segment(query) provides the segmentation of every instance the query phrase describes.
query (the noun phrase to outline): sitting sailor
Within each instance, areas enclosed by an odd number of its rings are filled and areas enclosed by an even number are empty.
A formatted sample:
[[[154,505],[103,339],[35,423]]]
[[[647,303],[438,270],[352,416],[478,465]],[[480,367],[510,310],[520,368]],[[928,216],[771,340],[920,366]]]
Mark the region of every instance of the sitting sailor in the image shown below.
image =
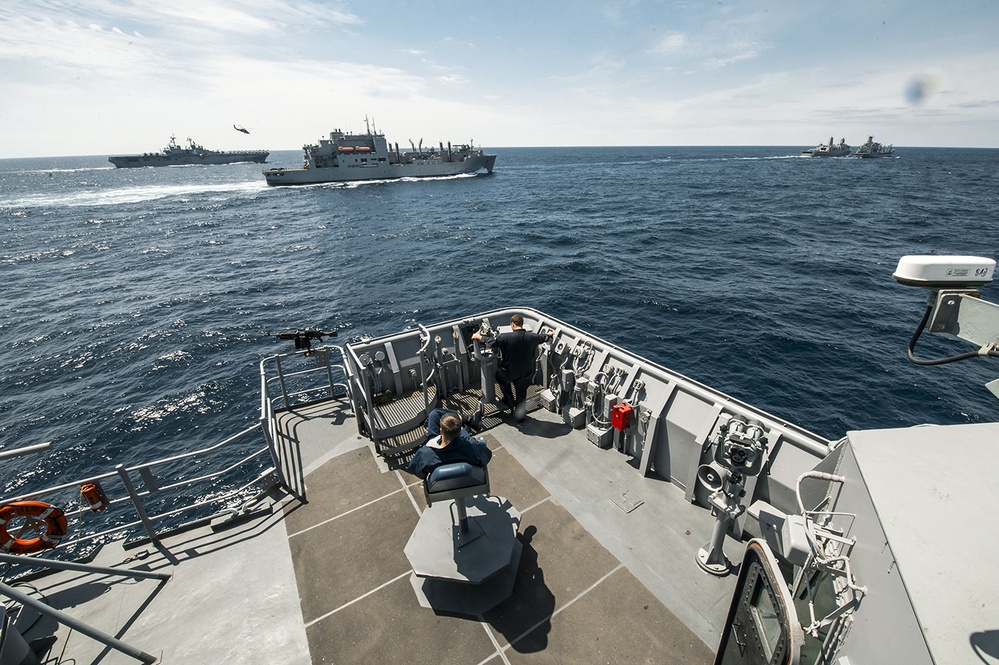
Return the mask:
[[[474,438],[462,427],[461,420],[457,412],[443,409],[434,409],[428,419],[428,440],[414,455],[408,466],[410,472],[424,480],[437,466],[458,462],[466,462],[474,466],[483,467],[488,463],[492,455],[485,442]]]

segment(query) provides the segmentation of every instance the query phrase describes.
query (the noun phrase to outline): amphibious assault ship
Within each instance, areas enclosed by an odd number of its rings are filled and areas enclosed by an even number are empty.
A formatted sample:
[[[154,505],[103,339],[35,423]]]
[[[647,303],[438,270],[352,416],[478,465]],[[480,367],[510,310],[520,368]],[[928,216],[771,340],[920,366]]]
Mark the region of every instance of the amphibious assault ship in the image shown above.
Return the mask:
[[[806,155],[814,157],[840,157],[850,155],[851,147],[845,141],[845,139],[841,139],[839,143],[834,143],[831,136],[828,144],[820,144],[813,148],[802,150],[802,155]]]
[[[418,145],[411,144],[411,152],[401,152],[398,143],[391,147],[381,133],[366,120],[366,131],[362,134],[347,133],[337,129],[317,143],[304,146],[304,161],[301,168],[273,168],[262,171],[268,185],[298,185],[336,182],[449,176],[474,173],[479,171],[492,172],[496,157],[473,147],[472,143],[454,146],[441,143],[438,148],[424,148],[421,140]]]
[[[308,328],[280,334],[297,348],[260,361],[259,421],[210,448],[101,473],[0,501],[0,561],[7,565],[0,593],[12,601],[4,620],[2,665],[9,663],[403,663],[680,663],[821,665],[995,663],[999,657],[999,571],[981,557],[999,548],[992,517],[999,422],[854,431],[832,441],[538,311],[505,308],[337,346],[322,341],[332,333]],[[929,304],[908,349],[912,361],[930,365],[998,354],[999,306],[982,300],[975,289],[991,280],[996,263],[988,258],[904,257],[893,275],[899,283],[926,288]],[[484,476],[449,467],[446,489],[408,474],[405,462],[424,441],[427,415],[441,405],[461,413],[467,429],[494,450]],[[529,329],[553,332],[538,352],[526,413],[510,414],[496,399],[497,348],[492,343],[514,313],[522,314]],[[922,332],[949,333],[979,348],[963,355],[926,360],[915,355]],[[203,489],[223,477],[234,478],[224,494]],[[69,561],[89,544],[86,561]]]
[[[265,163],[270,151],[264,150],[234,151],[220,151],[207,149],[188,138],[186,148],[177,144],[175,136],[171,136],[169,143],[161,152],[109,157],[109,161],[119,168],[130,168],[206,164],[213,165],[251,162],[256,163]]]

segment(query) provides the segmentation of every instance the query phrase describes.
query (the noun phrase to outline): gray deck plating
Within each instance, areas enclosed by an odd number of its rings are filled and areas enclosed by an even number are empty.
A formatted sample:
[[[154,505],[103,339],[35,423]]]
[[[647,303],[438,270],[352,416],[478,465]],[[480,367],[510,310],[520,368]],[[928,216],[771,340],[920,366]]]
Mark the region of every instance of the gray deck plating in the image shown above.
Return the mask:
[[[359,449],[330,460],[308,478],[310,498],[314,487],[340,486],[339,496],[355,494],[354,507],[335,506],[320,497],[288,514],[291,545],[309,642],[315,663],[324,662],[324,654],[343,662],[377,662],[430,661],[449,663],[584,662],[711,662],[711,650],[672,613],[541,484],[530,475],[506,446],[518,438],[549,446],[553,441],[523,433],[540,421],[528,421],[520,431],[508,425],[495,429],[488,438],[495,453],[490,472],[494,493],[507,497],[523,514],[519,536],[523,549],[513,596],[481,616],[445,616],[421,607],[409,581],[409,565],[401,551],[425,505],[416,479],[399,471],[382,472],[367,449]],[[319,547],[319,542],[336,542],[336,550]],[[683,565],[693,566],[692,552]]]
[[[310,660],[282,513],[274,512],[217,533],[206,527],[166,539],[160,548],[151,545],[126,552],[118,542],[104,547],[94,563],[98,565],[173,573],[170,581],[136,580],[81,573],[59,573],[31,583],[48,604],[157,657],[160,663],[219,663],[253,665],[272,661],[264,654],[281,654],[281,663],[308,665]],[[138,662],[45,618],[40,618],[26,636],[30,640],[54,634],[57,639],[45,661],[46,665],[100,663],[110,665],[133,665]]]
[[[285,428],[300,442],[307,475],[308,504],[285,501],[283,510],[216,534],[207,528],[164,540],[161,550],[148,546],[149,557],[141,561],[113,546],[104,549],[97,562],[110,566],[132,557],[130,565],[174,572],[174,578],[161,585],[95,578],[59,597],[68,577],[45,577],[43,592],[68,611],[169,663],[256,663],[280,661],[285,663],[370,662],[510,663],[621,662],[708,663],[726,612],[733,582],[703,575],[694,564],[694,552],[710,538],[710,514],[683,501],[683,491],[664,481],[642,477],[622,454],[593,447],[581,432],[571,431],[547,412],[534,412],[523,425],[502,424],[486,434],[494,453],[490,468],[493,493],[507,498],[522,513],[518,539],[523,549],[512,596],[481,616],[445,615],[423,607],[410,582],[411,568],[403,549],[425,506],[417,478],[386,466],[358,435],[341,402],[285,414]],[[48,663],[124,663],[133,661],[86,638],[61,631]],[[624,492],[631,504],[642,503],[627,513],[618,505]]]

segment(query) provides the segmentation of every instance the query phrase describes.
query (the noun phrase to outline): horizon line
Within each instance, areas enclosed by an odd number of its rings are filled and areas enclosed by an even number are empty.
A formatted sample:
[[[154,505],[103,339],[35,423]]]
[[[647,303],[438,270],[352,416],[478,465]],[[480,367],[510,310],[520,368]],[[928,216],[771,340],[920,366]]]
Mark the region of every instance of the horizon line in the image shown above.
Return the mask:
[[[800,144],[769,145],[757,144],[684,144],[662,145],[641,144],[575,145],[517,146],[485,145],[477,144],[477,148],[485,150],[491,149],[514,150],[539,149],[600,149],[623,148],[729,148],[802,149]],[[6,157],[1,157],[0,161],[27,159],[82,158],[105,158],[116,155],[108,153],[92,153],[88,154],[36,155]],[[925,146],[888,144],[897,149],[906,149],[929,150],[937,149],[958,150],[999,150],[999,147],[983,146]],[[301,152],[302,148],[282,149],[257,148],[254,150],[266,150],[270,152]],[[815,146],[805,146],[804,150]],[[141,153],[126,153],[130,154],[143,154]]]

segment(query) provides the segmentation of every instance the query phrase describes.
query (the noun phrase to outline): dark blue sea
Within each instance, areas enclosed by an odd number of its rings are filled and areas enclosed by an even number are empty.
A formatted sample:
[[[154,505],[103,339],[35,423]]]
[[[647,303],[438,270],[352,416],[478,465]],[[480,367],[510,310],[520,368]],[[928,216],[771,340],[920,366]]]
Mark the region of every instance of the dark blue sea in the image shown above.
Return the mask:
[[[925,308],[927,293],[894,283],[890,274],[905,253],[999,255],[999,150],[898,148],[894,160],[801,159],[798,148],[500,148],[492,176],[269,189],[256,165],[115,170],[104,156],[0,160],[0,261],[3,285],[0,320],[0,450],[51,441],[49,452],[1,462],[4,494],[210,445],[258,421],[258,360],[292,347],[264,333],[303,326],[338,327],[341,342],[512,305],[536,308],[828,438],[839,438],[852,429],[996,420],[999,403],[982,385],[999,376],[999,361],[978,359],[939,367],[916,367],[905,359],[905,347]],[[929,357],[968,351],[967,345],[926,335],[919,351]],[[272,153],[270,166],[298,166],[300,151]],[[999,301],[999,288],[991,284],[982,295]]]

